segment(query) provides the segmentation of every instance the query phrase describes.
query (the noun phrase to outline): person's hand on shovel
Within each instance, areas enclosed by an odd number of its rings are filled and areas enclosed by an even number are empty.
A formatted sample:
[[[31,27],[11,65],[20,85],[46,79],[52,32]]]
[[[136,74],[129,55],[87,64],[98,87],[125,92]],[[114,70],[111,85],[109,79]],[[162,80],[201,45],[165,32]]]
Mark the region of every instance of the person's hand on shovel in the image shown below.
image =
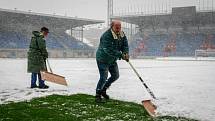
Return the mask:
[[[128,53],[123,53],[122,55],[122,59],[128,62],[129,62],[129,57]]]

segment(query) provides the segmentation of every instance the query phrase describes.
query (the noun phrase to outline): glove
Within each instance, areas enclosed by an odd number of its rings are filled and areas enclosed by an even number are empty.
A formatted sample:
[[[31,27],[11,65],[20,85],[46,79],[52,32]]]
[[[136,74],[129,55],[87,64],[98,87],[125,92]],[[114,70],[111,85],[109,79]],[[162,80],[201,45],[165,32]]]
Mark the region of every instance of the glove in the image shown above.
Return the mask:
[[[42,55],[45,62],[48,57],[48,53],[42,53]]]
[[[129,61],[129,57],[128,53],[123,53],[122,55],[122,59],[127,61],[128,63]]]

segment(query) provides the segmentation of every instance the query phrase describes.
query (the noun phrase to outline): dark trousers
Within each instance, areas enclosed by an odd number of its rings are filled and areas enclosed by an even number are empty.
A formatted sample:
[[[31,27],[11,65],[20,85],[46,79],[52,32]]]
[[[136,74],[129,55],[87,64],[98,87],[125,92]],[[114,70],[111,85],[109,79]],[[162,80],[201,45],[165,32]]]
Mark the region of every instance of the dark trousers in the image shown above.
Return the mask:
[[[96,92],[97,94],[101,93],[102,90],[105,89],[109,88],[111,84],[119,78],[119,71],[117,63],[115,62],[111,64],[108,64],[97,61],[97,65],[99,70],[100,78],[97,84]],[[110,78],[107,79],[108,75],[108,71],[109,71],[111,75]]]
[[[43,80],[41,78],[41,74],[39,73],[32,73],[31,78],[31,87],[36,87],[37,85],[36,86],[37,77],[38,75],[39,85],[41,87],[43,87],[45,85]]]

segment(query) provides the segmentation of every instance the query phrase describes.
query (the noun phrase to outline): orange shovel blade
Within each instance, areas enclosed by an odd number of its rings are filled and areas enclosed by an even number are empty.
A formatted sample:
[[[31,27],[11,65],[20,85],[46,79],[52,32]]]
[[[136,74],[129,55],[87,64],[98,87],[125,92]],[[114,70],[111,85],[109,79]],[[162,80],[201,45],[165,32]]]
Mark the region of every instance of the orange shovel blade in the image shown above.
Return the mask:
[[[144,107],[150,116],[155,117],[156,116],[155,111],[157,108],[151,101],[152,100],[143,100],[142,103]]]
[[[67,81],[66,83],[65,77],[55,74],[45,71],[41,71],[41,76],[43,80],[51,82],[58,84],[67,86]]]

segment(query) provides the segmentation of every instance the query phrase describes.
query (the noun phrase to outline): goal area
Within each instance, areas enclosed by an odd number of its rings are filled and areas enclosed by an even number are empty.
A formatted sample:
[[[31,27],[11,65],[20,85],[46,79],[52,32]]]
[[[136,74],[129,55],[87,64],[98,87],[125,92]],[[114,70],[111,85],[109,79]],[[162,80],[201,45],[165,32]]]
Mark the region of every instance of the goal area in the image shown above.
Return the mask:
[[[195,50],[195,55],[196,59],[198,57],[215,57],[215,49],[208,49],[206,50]]]

